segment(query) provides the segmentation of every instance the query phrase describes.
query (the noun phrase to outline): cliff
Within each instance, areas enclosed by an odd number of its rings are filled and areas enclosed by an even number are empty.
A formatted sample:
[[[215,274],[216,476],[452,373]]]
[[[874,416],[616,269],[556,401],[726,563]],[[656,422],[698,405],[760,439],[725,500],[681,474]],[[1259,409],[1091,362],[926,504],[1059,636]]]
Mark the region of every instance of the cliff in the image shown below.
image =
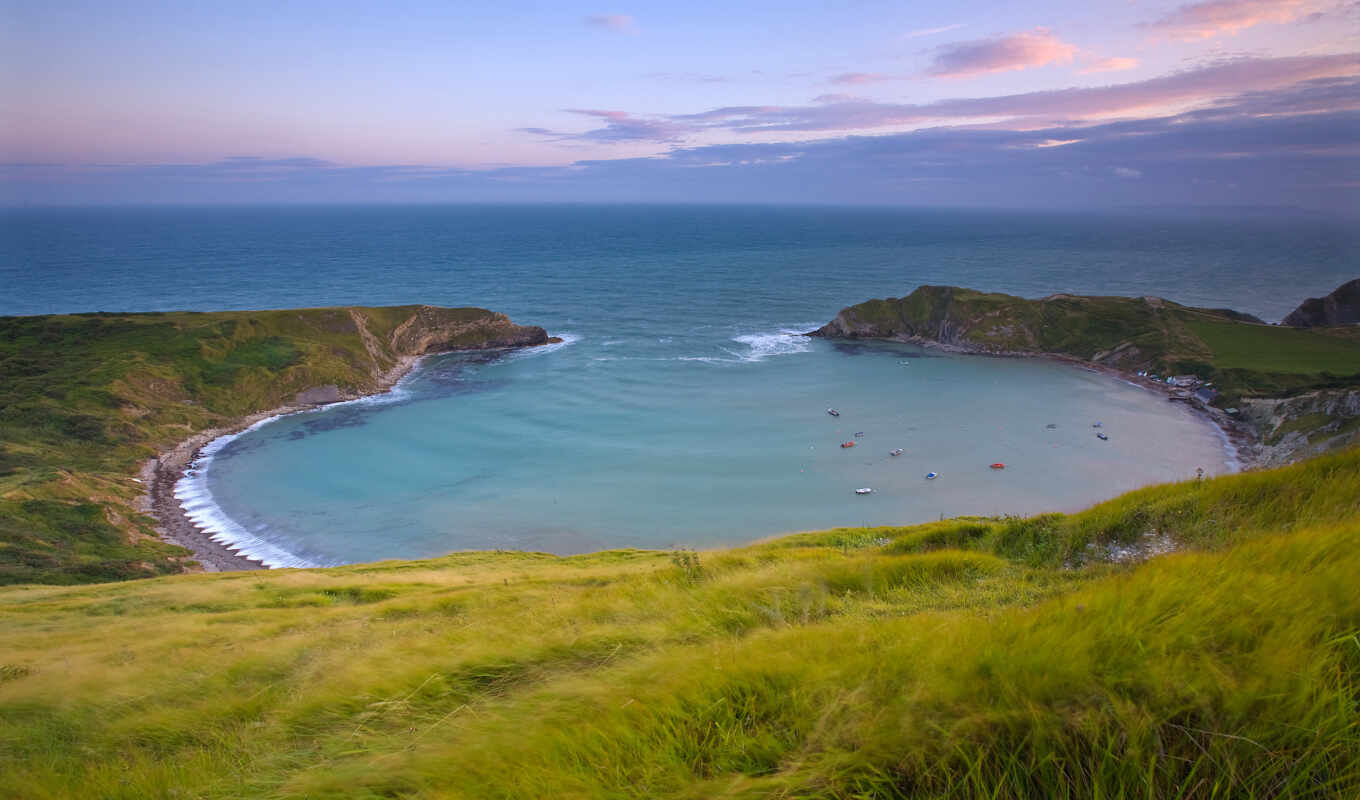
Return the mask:
[[[282,407],[323,403],[366,395],[388,388],[420,355],[451,350],[530,346],[551,342],[543,328],[513,324],[505,315],[478,308],[399,306],[198,313],[84,314],[0,318],[0,582],[83,582],[147,576],[182,570],[186,552],[159,539],[153,521],[137,510],[139,464],[198,433],[228,426],[240,417]]]
[[[1324,298],[1308,298],[1283,320],[1283,324],[1295,327],[1314,327],[1344,325],[1360,323],[1360,277],[1342,285]]]

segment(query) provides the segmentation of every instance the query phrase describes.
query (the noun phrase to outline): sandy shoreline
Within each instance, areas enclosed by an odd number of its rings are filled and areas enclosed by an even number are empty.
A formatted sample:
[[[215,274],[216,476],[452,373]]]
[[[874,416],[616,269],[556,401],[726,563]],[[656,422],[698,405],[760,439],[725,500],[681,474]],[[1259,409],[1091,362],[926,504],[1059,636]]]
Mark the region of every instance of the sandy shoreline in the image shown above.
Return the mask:
[[[327,404],[290,404],[242,417],[225,426],[200,431],[159,456],[144,462],[140,470],[140,479],[149,492],[141,498],[141,510],[157,519],[156,530],[163,540],[189,549],[195,560],[208,572],[253,570],[268,568],[261,562],[243,555],[231,548],[214,540],[188,517],[175,495],[175,488],[204,446],[220,437],[240,432],[265,419],[323,407]],[[422,357],[407,356],[378,378],[378,387],[375,392],[342,396],[337,403],[379,395],[389,391],[412,370]]]
[[[243,417],[226,426],[200,431],[159,456],[144,463],[139,476],[149,492],[142,499],[142,510],[152,515],[158,522],[157,530],[163,540],[187,548],[207,572],[267,569],[264,564],[214,540],[188,517],[175,495],[175,487],[204,446],[220,437],[237,433],[268,418],[324,407],[328,404],[291,404]],[[1239,469],[1246,469],[1253,465],[1256,439],[1250,428],[1220,410],[1195,403],[1184,403],[1188,409],[1219,432],[1224,441],[1225,457],[1236,461]],[[1007,353],[1003,354],[982,353],[918,339],[912,343],[952,353],[1001,357],[1047,358],[1104,375],[1170,398],[1174,388],[1129,374],[1117,369],[1058,354]],[[372,393],[341,397],[340,403],[388,392],[415,367],[421,357],[406,357],[379,378],[378,389]]]

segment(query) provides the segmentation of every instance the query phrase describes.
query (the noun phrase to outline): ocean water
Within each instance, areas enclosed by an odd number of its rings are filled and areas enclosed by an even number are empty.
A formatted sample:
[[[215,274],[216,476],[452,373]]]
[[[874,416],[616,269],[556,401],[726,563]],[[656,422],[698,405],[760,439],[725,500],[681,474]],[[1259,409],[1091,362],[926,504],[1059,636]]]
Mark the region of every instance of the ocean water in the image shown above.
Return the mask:
[[[190,512],[222,536],[275,564],[328,564],[486,548],[531,549],[565,553],[624,546],[706,546],[825,526],[916,522],[948,515],[1072,510],[1137,486],[1233,468],[1216,431],[1155,394],[1079,368],[1039,361],[947,356],[898,345],[823,342],[800,336],[862,298],[903,295],[922,283],[948,283],[1035,297],[1057,292],[1161,296],[1191,304],[1235,308],[1271,320],[1360,273],[1360,235],[1347,222],[1316,218],[1155,215],[1062,215],[990,212],[738,207],[382,207],[10,211],[0,216],[0,313],[243,308],[412,303],[484,306],[564,337],[561,345],[508,353],[463,353],[429,358],[390,395],[279,419],[216,445],[179,490]]]

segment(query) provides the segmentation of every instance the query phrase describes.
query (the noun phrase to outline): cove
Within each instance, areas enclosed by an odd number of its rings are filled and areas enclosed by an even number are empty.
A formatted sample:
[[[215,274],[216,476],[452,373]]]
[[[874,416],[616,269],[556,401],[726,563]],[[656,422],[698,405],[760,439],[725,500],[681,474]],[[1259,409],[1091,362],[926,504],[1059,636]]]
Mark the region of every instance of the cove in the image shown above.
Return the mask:
[[[1102,374],[1047,360],[948,355],[900,344],[830,342],[796,335],[803,325],[760,331],[699,325],[662,336],[615,338],[603,333],[565,334],[563,344],[529,350],[463,353],[426,358],[391,394],[282,417],[215,444],[181,485],[179,494],[220,537],[272,566],[324,565],[433,556],[456,550],[532,550],[566,554],[614,548],[704,547],[745,542],[785,532],[849,525],[909,524],[949,516],[1074,510],[1139,486],[1232,470],[1234,465],[1217,430],[1179,404]]]

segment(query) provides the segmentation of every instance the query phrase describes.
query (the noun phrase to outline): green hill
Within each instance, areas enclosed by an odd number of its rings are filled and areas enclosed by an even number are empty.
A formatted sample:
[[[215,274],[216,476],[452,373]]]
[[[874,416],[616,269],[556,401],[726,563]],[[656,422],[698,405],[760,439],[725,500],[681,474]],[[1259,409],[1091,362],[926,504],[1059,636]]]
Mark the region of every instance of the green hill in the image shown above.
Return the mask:
[[[0,796],[23,798],[627,797],[1352,798],[1360,787],[1360,452],[1352,450],[1276,470],[1147,488],[1068,516],[949,520],[915,527],[832,530],[710,553],[618,551],[566,558],[532,553],[461,553],[438,559],[324,569],[189,575],[93,586],[0,587]]]
[[[876,338],[925,341],[977,353],[1060,355],[1129,371],[1147,370],[1163,375],[1192,374],[1215,384],[1227,405],[1247,397],[1272,397],[1314,390],[1360,385],[1360,340],[1351,326],[1305,330],[1267,325],[1256,318],[1228,310],[1193,308],[1157,298],[1095,297],[1056,295],[1036,300],[953,287],[922,286],[906,297],[871,300],[843,309],[834,320],[812,334],[825,337]]]
[[[422,306],[196,313],[90,314],[66,316],[0,317],[0,583],[105,581],[181,571],[187,552],[156,539],[151,519],[136,510],[134,500],[146,490],[135,480],[138,464],[199,431],[230,424],[243,415],[307,401],[306,389],[317,399],[351,398],[383,389],[417,355],[440,350],[535,344],[549,340],[542,328],[513,325],[504,315],[476,308],[447,309]]]

